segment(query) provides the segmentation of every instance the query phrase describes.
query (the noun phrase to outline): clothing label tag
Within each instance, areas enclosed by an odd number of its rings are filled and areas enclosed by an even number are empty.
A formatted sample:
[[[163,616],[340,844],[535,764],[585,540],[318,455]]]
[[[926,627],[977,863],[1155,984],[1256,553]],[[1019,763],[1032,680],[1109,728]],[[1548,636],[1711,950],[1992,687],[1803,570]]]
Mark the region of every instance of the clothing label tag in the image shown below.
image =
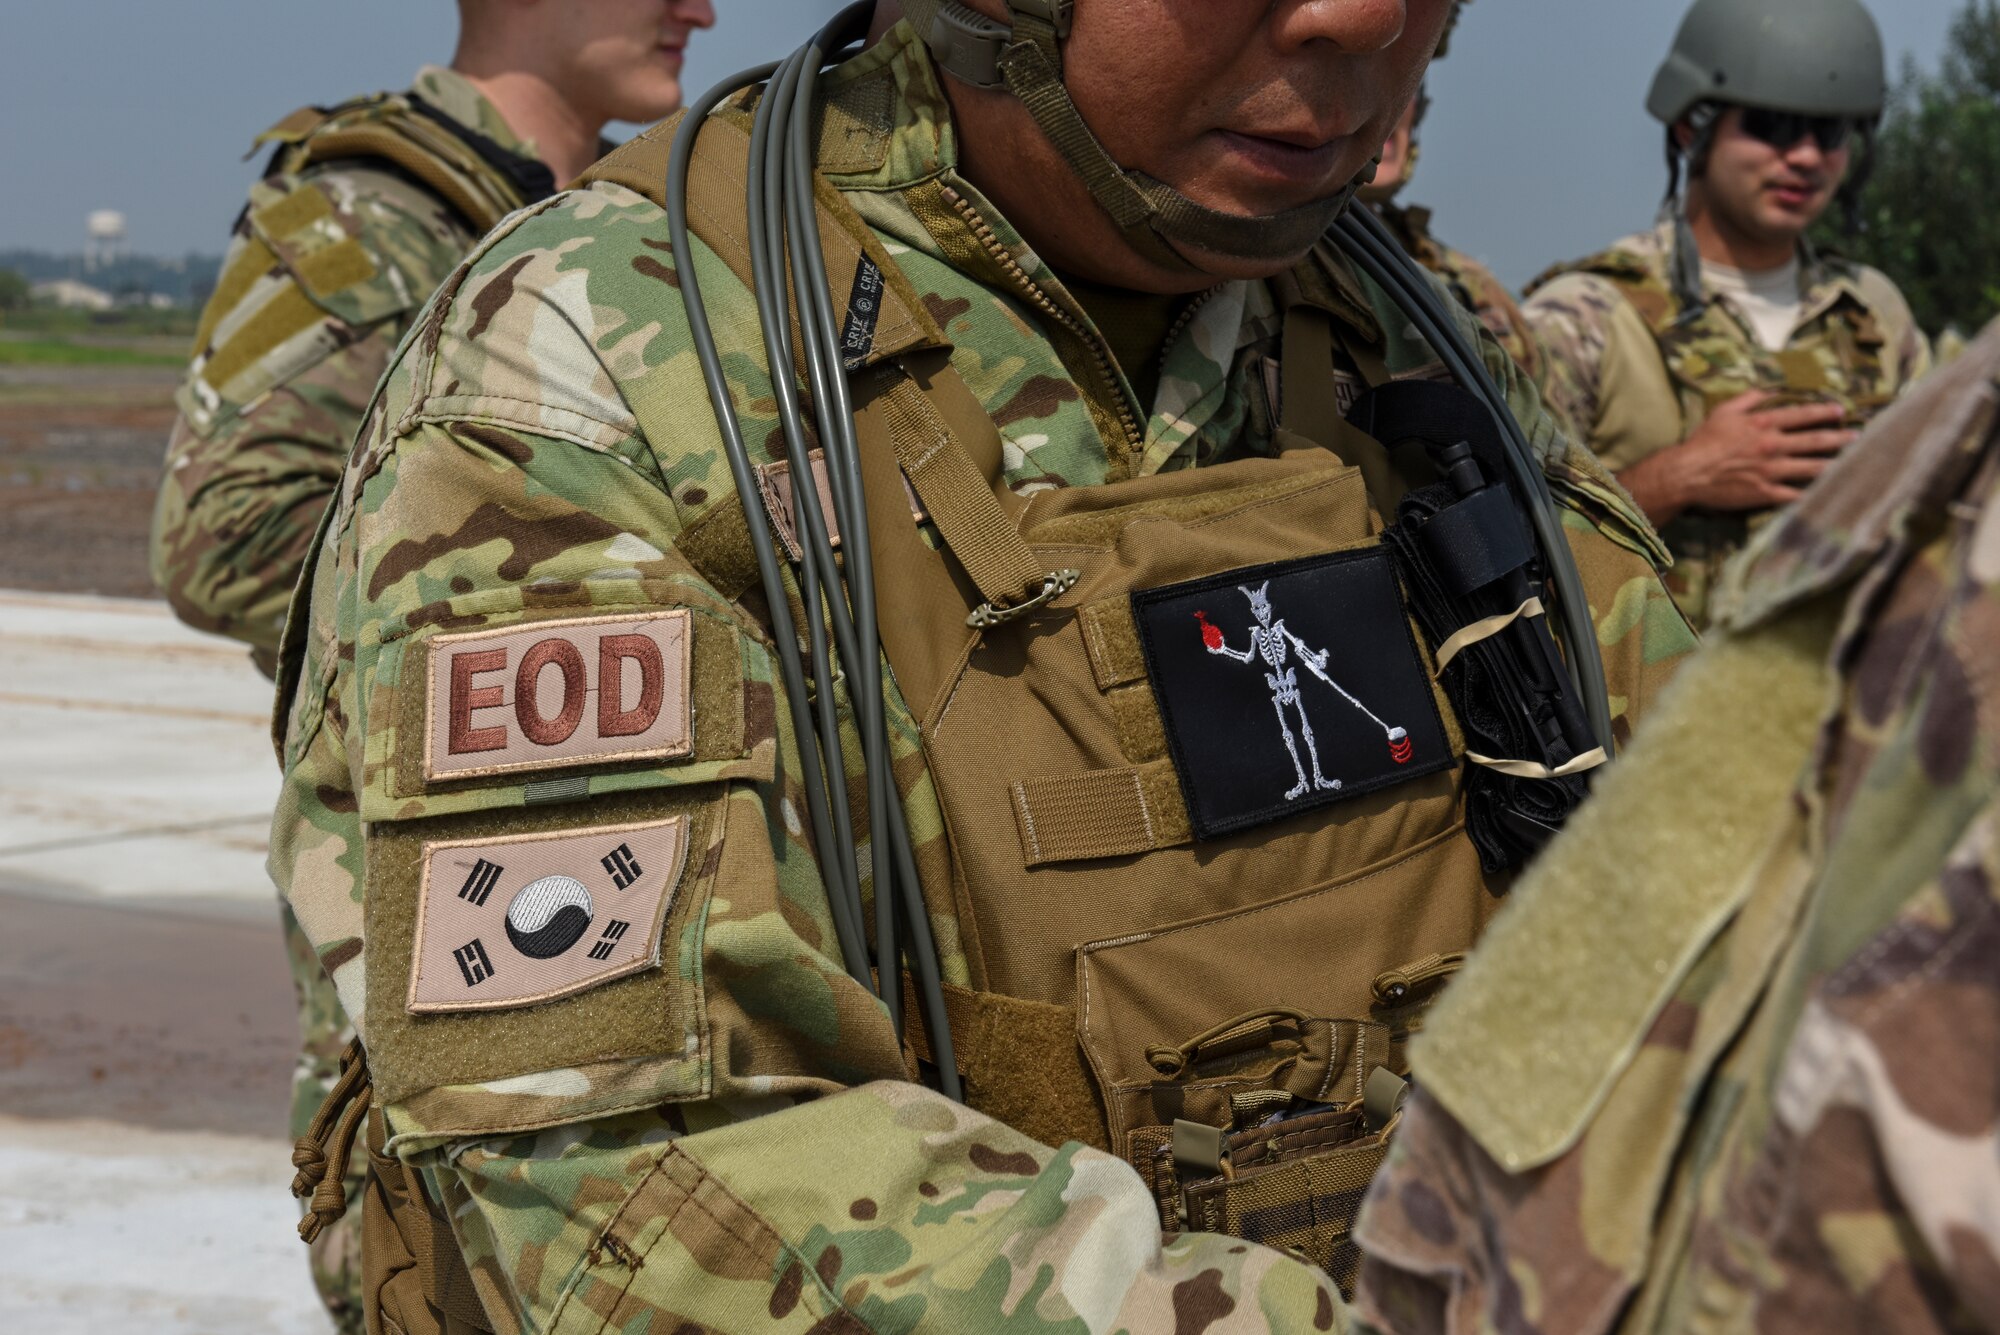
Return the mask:
[[[848,309],[842,332],[841,345],[844,367],[849,371],[856,370],[865,363],[873,349],[875,331],[879,320],[885,282],[883,273],[865,253],[860,259],[851,288]]]
[[[573,993],[658,964],[661,930],[684,866],[689,819],[684,815],[663,822],[506,838],[426,843],[408,1006],[415,1013],[517,1008]]]
[[[1454,761],[1386,550],[1371,548],[1258,567],[1133,594],[1134,615],[1196,839],[1218,837],[1449,768]]]
[[[642,614],[545,621],[488,631],[433,636],[427,645],[424,778],[433,781],[638,759],[673,759],[691,755],[693,734],[689,685],[691,613],[679,609]]]

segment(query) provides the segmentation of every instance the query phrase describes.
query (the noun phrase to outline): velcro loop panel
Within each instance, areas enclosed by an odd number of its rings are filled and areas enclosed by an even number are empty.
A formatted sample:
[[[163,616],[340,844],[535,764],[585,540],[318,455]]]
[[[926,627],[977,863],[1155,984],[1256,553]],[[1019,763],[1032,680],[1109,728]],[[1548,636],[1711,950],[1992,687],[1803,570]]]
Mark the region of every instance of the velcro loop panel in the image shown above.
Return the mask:
[[[334,216],[333,206],[327,196],[317,187],[305,186],[291,191],[272,203],[253,210],[250,221],[255,229],[269,237],[286,238],[316,223]]]
[[[1141,681],[1118,687],[1105,693],[1105,701],[1111,708],[1121,750],[1126,760],[1136,765],[1166,760],[1169,755],[1166,733],[1156,697],[1149,683]]]
[[[234,310],[260,280],[278,266],[278,260],[274,252],[258,237],[252,235],[245,238],[239,248],[234,250],[203,311],[193,344],[197,353],[205,349],[218,324]]]
[[[1452,592],[1462,596],[1482,588],[1534,560],[1535,549],[1511,493],[1504,487],[1491,485],[1438,512],[1421,528],[1419,537],[1441,577],[1448,583]]]
[[[292,269],[300,281],[315,297],[326,298],[372,279],[378,272],[374,259],[360,242],[351,237],[332,245],[316,249],[299,257]]]
[[[1078,1041],[1075,1011],[1069,1006],[1033,1001],[946,984],[943,989],[955,1053],[969,1106],[1042,1143],[1056,1146],[1072,1140],[1101,1150],[1110,1148],[1105,1118]],[[913,1051],[925,1061],[935,1061],[922,1025],[911,1025],[907,1034]],[[904,975],[905,1010],[912,1015],[920,1014],[913,982]]]
[[[278,293],[235,331],[199,368],[201,378],[220,392],[240,374],[293,338],[313,328],[327,318],[325,312],[296,287],[288,287]]]
[[[435,1089],[557,1072],[626,1065],[648,1058],[673,1069],[663,1078],[692,1092],[703,1060],[690,1041],[702,1028],[700,987],[676,952],[689,916],[701,914],[720,859],[727,786],[705,784],[694,788],[600,797],[566,811],[544,808],[551,833],[568,834],[675,817],[688,818],[685,852],[670,865],[677,877],[664,923],[647,923],[667,945],[663,967],[643,969],[572,994],[515,1009],[444,1013],[412,1013],[406,1008],[416,950],[426,845],[437,839],[497,840],[518,829],[518,812],[503,809],[418,821],[383,822],[372,832],[368,851],[370,883],[365,932],[368,948],[366,1043],[377,1098],[390,1109]],[[578,1104],[564,1091],[545,1099],[548,1121],[564,1120]],[[414,1120],[433,1127],[443,1115],[417,1106]],[[615,1075],[603,1087],[615,1091]]]
[[[1127,856],[1190,843],[1192,834],[1177,777],[1168,759],[1149,764],[1018,781],[1011,788],[1025,866]]]

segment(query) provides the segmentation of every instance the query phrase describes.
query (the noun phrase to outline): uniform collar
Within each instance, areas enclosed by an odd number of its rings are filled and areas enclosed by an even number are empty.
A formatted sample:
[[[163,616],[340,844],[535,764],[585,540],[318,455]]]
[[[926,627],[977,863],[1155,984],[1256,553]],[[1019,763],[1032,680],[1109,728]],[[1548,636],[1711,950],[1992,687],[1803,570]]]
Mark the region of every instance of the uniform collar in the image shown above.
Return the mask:
[[[1801,309],[1796,328],[1803,329],[1847,299],[1860,307],[1866,304],[1849,265],[1802,243],[1799,256],[1800,266]],[[1613,249],[1629,253],[1663,282],[1669,281],[1669,268],[1674,247],[1674,227],[1671,219],[1663,219],[1651,233],[1641,233]]]

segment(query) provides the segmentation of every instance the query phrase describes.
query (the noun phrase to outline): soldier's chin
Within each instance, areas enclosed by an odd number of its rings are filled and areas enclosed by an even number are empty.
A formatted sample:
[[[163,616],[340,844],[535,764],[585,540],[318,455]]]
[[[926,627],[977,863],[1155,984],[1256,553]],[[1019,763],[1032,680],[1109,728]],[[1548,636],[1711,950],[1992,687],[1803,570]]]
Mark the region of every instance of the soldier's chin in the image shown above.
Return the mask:
[[[1303,261],[1311,251],[1310,245],[1295,253],[1276,258],[1265,257],[1251,258],[1199,247],[1180,240],[1172,240],[1169,244],[1184,259],[1203,274],[1220,281],[1247,280],[1266,280],[1290,271]]]

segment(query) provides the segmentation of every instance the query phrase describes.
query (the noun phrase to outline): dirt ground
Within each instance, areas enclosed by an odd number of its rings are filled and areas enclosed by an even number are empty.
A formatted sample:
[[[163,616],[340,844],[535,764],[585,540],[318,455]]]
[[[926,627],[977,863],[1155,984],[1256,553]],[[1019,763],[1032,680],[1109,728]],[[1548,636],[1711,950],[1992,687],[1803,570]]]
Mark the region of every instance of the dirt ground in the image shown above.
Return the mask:
[[[36,1118],[92,1118],[162,1130],[191,1130],[271,1137],[285,1136],[290,1073],[297,1046],[283,944],[273,914],[201,915],[0,894],[0,1059],[0,1114]]]
[[[0,587],[138,597],[157,596],[148,573],[147,538],[152,502],[174,413],[172,395],[179,376],[175,368],[0,366]]]

